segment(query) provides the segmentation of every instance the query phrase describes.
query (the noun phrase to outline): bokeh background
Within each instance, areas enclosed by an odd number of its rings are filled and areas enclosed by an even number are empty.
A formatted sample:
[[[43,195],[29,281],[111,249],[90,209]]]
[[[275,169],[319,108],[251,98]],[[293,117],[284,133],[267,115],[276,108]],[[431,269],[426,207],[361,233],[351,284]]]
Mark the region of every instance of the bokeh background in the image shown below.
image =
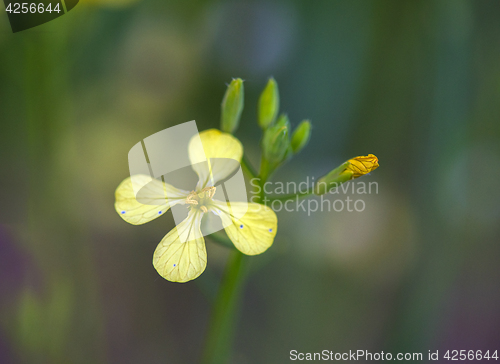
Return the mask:
[[[164,128],[195,119],[200,130],[219,126],[221,98],[231,77],[245,78],[246,107],[237,135],[254,165],[258,166],[260,132],[255,120],[257,99],[270,75],[279,82],[282,110],[287,112],[293,125],[308,117],[315,126],[307,149],[276,173],[274,181],[302,181],[311,176],[319,177],[350,157],[372,153],[379,157],[381,168],[362,180],[379,184],[378,194],[364,195],[365,212],[279,213],[279,233],[271,250],[251,260],[251,273],[245,288],[231,363],[289,363],[289,352],[368,350],[374,352],[413,352],[500,349],[500,189],[500,2],[492,0],[380,1],[159,1],[82,1],[72,12],[50,23],[12,35],[5,14],[0,14],[0,363],[196,363],[200,355],[214,294],[229,251],[208,240],[208,271],[188,284],[173,284],[159,277],[151,263],[155,246],[174,225],[170,215],[141,226],[128,225],[114,212],[114,189],[128,174],[127,153],[136,142]]]

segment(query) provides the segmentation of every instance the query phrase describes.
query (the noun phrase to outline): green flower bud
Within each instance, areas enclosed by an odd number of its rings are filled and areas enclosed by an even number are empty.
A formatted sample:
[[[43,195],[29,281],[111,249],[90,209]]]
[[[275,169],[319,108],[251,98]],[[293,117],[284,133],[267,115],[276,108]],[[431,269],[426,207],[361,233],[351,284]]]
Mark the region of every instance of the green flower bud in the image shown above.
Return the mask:
[[[265,130],[262,145],[264,158],[272,164],[279,164],[284,160],[291,151],[289,134],[290,124],[287,115],[281,115],[276,124]]]
[[[298,126],[293,133],[291,141],[291,146],[294,154],[299,153],[308,143],[310,138],[311,130],[311,124],[309,120],[304,120]]]
[[[265,130],[273,124],[278,114],[279,110],[279,95],[277,82],[272,78],[270,78],[265,88],[261,94],[259,99],[258,110],[258,122],[261,128]]]
[[[374,154],[370,154],[367,156],[361,156],[350,159],[323,177],[318,180],[315,186],[315,195],[322,195],[334,188],[339,186],[339,185],[352,179],[358,178],[369,173],[379,167],[378,159]]]
[[[240,118],[244,105],[244,91],[243,80],[239,78],[232,80],[228,86],[221,105],[221,129],[223,132],[232,133],[236,130],[239,124]]]

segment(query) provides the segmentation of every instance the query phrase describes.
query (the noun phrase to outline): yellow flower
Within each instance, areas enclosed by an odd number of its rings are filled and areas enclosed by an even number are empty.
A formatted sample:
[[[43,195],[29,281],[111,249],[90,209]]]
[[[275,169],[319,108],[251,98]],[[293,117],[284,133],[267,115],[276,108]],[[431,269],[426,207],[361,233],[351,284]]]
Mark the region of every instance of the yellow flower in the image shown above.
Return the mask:
[[[367,156],[359,156],[348,160],[348,164],[346,168],[346,171],[352,172],[352,179],[357,178],[364,175],[369,173],[379,167],[378,159],[374,154],[370,154]]]
[[[189,209],[188,216],[165,236],[157,247],[153,257],[153,265],[161,276],[172,282],[186,282],[196,278],[206,269],[207,255],[201,225],[203,215],[210,212],[220,217],[225,231],[237,249],[248,255],[255,255],[265,252],[272,244],[277,231],[277,218],[275,212],[266,206],[255,203],[241,202],[228,202],[214,199],[218,196],[224,196],[223,188],[217,187],[217,183],[229,177],[239,166],[243,153],[243,148],[240,142],[229,134],[213,129],[199,133],[201,145],[192,138],[188,150],[192,166],[199,178],[196,188],[191,192],[178,189],[167,183],[154,179],[147,175],[135,175],[124,180],[118,187],[115,194],[115,209],[124,220],[135,225],[144,224],[162,215],[173,205],[184,205]],[[140,201],[138,203],[135,192],[142,188]],[[206,163],[193,163],[204,159],[208,159],[208,168]],[[239,163],[223,163],[229,160],[234,160]]]

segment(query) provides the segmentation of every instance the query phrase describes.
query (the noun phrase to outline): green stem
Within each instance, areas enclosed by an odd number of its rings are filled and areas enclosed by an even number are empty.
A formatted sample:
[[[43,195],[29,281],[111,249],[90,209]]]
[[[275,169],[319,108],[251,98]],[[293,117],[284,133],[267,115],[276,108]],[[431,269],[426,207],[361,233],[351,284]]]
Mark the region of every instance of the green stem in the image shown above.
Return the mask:
[[[229,359],[230,352],[234,335],[238,305],[243,287],[242,283],[244,278],[245,264],[246,258],[237,249],[231,251],[223,278],[213,310],[206,341],[202,361],[205,364],[225,364]],[[257,174],[247,159],[244,156],[241,163],[243,170],[251,178],[256,178]],[[229,243],[227,239],[223,239],[219,234],[212,234],[211,237],[215,240],[225,245]],[[262,170],[261,168],[260,183],[262,188],[266,177],[262,178]]]
[[[243,288],[243,282],[245,275],[246,257],[235,248],[230,253],[222,281],[213,310],[206,340],[202,359],[202,363],[207,364],[223,364],[228,362],[232,345],[237,318],[239,302]],[[256,178],[256,173],[247,159],[243,156],[241,164],[244,172],[251,178]],[[261,189],[268,177],[267,163],[263,162],[259,176]],[[210,235],[213,239],[225,245],[230,243],[218,233]],[[262,191],[260,200],[266,195]],[[263,173],[262,167],[265,168]]]
[[[259,176],[261,180],[260,182],[262,187],[269,177],[272,172],[272,170],[271,166],[267,160],[262,155],[260,170]],[[261,199],[265,196],[262,194]]]
[[[314,187],[310,187],[307,191],[301,192],[299,192],[295,194],[289,194],[281,196],[267,196],[267,201],[271,202],[278,200],[280,201],[295,200],[296,198],[301,199],[310,196],[314,193]]]
[[[247,155],[243,155],[241,162],[242,169],[249,179],[253,179],[257,177],[257,174],[254,168],[251,164],[246,156]]]
[[[243,285],[241,283],[244,277],[245,265],[246,261],[244,255],[237,250],[233,250],[230,254],[224,275],[213,310],[212,317],[210,324],[202,361],[205,364],[219,364],[228,363],[230,351],[234,337],[234,328],[236,323],[235,319]]]

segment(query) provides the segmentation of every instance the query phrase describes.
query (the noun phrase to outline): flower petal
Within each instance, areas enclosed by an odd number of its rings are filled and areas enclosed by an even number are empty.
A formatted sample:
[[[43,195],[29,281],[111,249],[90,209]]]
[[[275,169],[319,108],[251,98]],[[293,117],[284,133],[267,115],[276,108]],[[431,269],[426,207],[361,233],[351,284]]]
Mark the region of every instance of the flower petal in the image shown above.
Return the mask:
[[[202,216],[203,215],[199,210],[191,209],[187,218],[168,233],[162,240],[155,250],[153,258],[153,264],[155,268],[162,277],[173,282],[186,282],[195,279],[205,270],[207,262],[207,257],[204,239],[200,229]]]
[[[188,151],[193,168],[199,177],[197,189],[200,189],[211,186],[231,175],[239,166],[243,153],[243,148],[239,140],[234,137],[230,134],[222,132],[216,129],[211,129],[199,133],[199,138],[193,138],[190,143]],[[198,163],[196,162],[206,159],[206,162]]]
[[[210,210],[221,217],[223,225],[228,236],[238,250],[247,255],[255,255],[260,254],[267,250],[273,243],[277,230],[277,217],[274,211],[267,206],[255,203],[239,202],[230,202],[230,203],[214,200]]]
[[[135,175],[124,180],[117,188],[115,194],[115,209],[122,218],[129,223],[134,225],[138,225],[146,223],[164,214],[171,207],[177,204],[184,202],[189,192],[178,189],[170,185],[146,175]]]

